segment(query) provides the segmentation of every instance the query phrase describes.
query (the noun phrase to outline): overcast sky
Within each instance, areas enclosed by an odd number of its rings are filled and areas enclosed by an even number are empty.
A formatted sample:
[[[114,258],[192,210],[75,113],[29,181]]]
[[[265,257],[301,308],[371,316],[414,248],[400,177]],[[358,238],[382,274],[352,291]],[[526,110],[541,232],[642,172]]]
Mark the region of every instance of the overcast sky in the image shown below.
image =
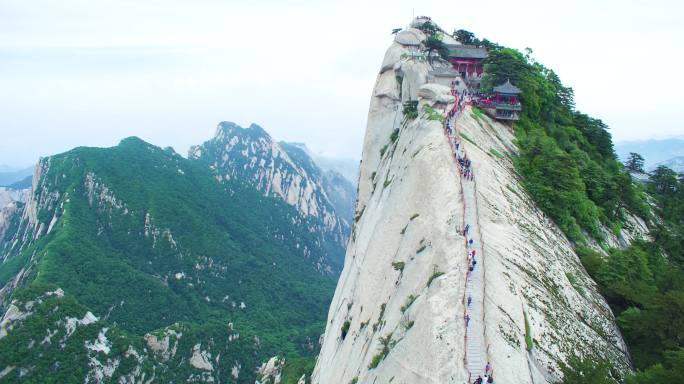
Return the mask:
[[[681,119],[684,82],[681,67],[684,60],[684,2],[673,0],[578,0],[561,2],[544,0],[430,1],[351,1],[109,0],[0,0],[0,164],[23,166],[34,163],[38,157],[62,152],[76,146],[110,146],[133,134],[159,146],[171,146],[184,155],[189,146],[210,139],[219,121],[228,120],[245,126],[255,121],[279,140],[304,142],[315,152],[338,157],[359,157],[371,90],[386,48],[392,42],[391,29],[408,25],[413,15],[429,15],[446,31],[463,28],[504,45],[520,49],[532,47],[536,59],[557,72],[565,84],[575,88],[577,108],[609,123],[615,140],[670,137],[684,134]]]

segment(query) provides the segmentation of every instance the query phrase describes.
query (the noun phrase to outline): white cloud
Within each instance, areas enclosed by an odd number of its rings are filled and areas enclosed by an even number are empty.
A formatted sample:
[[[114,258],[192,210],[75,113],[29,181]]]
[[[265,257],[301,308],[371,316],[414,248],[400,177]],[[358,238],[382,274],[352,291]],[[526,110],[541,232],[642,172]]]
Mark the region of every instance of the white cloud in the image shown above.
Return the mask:
[[[682,134],[677,115],[684,80],[677,76],[679,63],[684,59],[681,44],[684,33],[678,19],[683,7],[674,1],[587,1],[564,2],[492,0],[477,6],[460,2],[387,0],[369,2],[293,1],[238,1],[24,0],[5,0],[0,5],[0,163],[23,165],[34,161],[40,155],[49,155],[79,145],[113,145],[126,136],[137,135],[158,145],[172,145],[180,152],[211,137],[218,121],[229,120],[245,125],[256,121],[279,139],[307,142],[315,151],[341,156],[359,156],[370,94],[384,51],[391,41],[390,29],[409,23],[412,13],[432,15],[444,29],[463,28],[515,48],[533,47],[537,59],[556,71],[565,83],[575,88],[577,107],[609,123],[616,139]]]

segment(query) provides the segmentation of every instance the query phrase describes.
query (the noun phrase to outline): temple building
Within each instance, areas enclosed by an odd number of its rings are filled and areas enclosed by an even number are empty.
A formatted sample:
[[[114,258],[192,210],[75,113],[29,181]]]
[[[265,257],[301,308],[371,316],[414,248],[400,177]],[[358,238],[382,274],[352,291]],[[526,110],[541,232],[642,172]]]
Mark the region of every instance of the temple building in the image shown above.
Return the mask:
[[[490,116],[498,120],[502,120],[515,121],[519,120],[519,113],[522,109],[519,97],[521,90],[513,85],[508,79],[504,84],[494,87],[491,95],[486,98],[480,99],[477,104],[481,109]]]
[[[472,45],[450,44],[446,44],[449,51],[449,61],[464,80],[471,88],[476,89],[478,88],[484,71],[483,66],[483,61],[487,56],[487,50],[483,47],[477,47]]]
[[[519,120],[519,116],[518,112],[523,108],[518,98],[521,91],[520,89],[511,84],[510,80],[507,80],[504,84],[493,88],[493,100],[496,112],[495,118],[499,120]]]

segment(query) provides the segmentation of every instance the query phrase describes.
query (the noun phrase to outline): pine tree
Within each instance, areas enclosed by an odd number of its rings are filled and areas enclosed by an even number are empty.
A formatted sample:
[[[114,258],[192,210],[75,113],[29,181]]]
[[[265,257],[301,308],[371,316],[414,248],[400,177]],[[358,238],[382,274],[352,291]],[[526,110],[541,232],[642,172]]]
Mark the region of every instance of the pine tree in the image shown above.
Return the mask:
[[[627,161],[625,164],[626,167],[629,171],[634,172],[644,173],[644,159],[641,155],[637,153],[631,152]]]
[[[444,59],[448,59],[448,49],[445,44],[442,40],[440,34],[434,33],[427,37],[424,43],[428,51],[428,57],[432,57],[430,55],[433,51],[438,53],[440,57]]]
[[[466,30],[461,29],[453,31],[453,37],[461,43],[465,45],[480,45],[480,40],[476,38],[475,34],[471,32]]]

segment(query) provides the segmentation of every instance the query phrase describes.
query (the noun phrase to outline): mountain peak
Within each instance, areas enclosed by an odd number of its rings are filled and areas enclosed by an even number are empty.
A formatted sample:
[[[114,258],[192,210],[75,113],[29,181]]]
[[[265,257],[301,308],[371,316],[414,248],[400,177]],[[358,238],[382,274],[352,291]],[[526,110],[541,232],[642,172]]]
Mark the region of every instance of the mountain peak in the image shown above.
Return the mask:
[[[492,367],[499,383],[559,382],[557,362],[574,352],[594,351],[621,375],[632,368],[617,325],[576,254],[570,241],[541,211],[527,194],[511,159],[516,155],[516,137],[510,127],[462,101],[464,80],[460,73],[444,85],[439,78],[428,78],[440,59],[428,60],[415,54],[420,41],[400,31],[385,55],[371,98],[359,177],[353,233],[347,248],[346,261],[332,303],[312,380],[313,384],[360,382],[470,382]],[[416,116],[403,106],[407,100],[416,103]],[[646,226],[634,225],[635,233]]]
[[[262,127],[255,123],[251,123],[247,128],[241,126],[233,122],[227,121],[223,121],[218,124],[215,135],[215,139],[223,139],[246,134],[254,135],[265,136],[270,138],[270,136]]]
[[[202,159],[209,164],[217,180],[224,182],[238,180],[253,187],[266,196],[275,196],[296,209],[302,217],[315,222],[314,226],[320,226],[320,231],[330,237],[330,241],[335,244],[336,252],[346,245],[350,230],[351,211],[349,207],[353,202],[354,189],[349,182],[344,185],[338,179],[326,179],[321,170],[311,157],[306,146],[300,143],[275,142],[262,127],[253,122],[247,129],[231,122],[223,122],[218,125],[216,136],[203,144],[190,148],[189,157],[193,159]],[[341,251],[337,261],[341,264]]]
[[[118,146],[123,146],[136,145],[140,145],[151,146],[151,144],[136,136],[131,136],[123,139],[119,142]]]

